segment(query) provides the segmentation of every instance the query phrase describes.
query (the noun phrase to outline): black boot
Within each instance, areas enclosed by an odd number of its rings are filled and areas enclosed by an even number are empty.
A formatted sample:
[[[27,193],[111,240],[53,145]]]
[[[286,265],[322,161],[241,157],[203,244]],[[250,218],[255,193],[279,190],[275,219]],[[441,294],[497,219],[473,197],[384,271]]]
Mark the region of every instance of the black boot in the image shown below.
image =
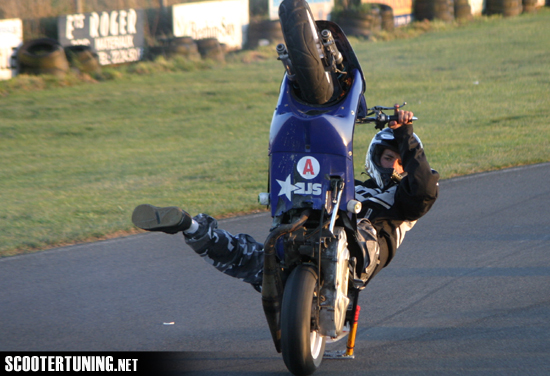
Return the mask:
[[[362,251],[364,264],[362,269],[360,278],[366,283],[376,272],[380,263],[380,248],[378,242],[376,231],[370,222],[366,219],[362,219],[358,222],[356,235],[357,237],[357,241]]]
[[[149,231],[159,231],[172,234],[189,229],[192,224],[192,217],[186,212],[177,207],[158,207],[147,204],[143,204],[136,207],[132,215],[132,221],[136,227]]]

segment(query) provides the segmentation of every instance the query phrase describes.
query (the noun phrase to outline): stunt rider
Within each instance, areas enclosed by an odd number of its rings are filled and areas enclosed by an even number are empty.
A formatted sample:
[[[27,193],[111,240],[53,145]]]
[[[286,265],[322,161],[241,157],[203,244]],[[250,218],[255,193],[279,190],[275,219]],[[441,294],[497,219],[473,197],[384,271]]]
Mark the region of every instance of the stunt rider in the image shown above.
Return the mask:
[[[419,218],[428,212],[437,198],[439,173],[431,169],[425,155],[421,141],[413,132],[412,112],[400,110],[396,104],[395,110],[398,120],[390,122],[386,128],[375,135],[367,151],[365,168],[370,178],[364,182],[356,181],[356,199],[362,203],[362,210],[358,215],[357,232],[356,236],[363,249],[363,260],[358,260],[357,265],[363,265],[357,276],[366,283],[392,260],[407,231],[411,229]],[[197,253],[220,271],[233,277],[241,279],[260,291],[263,277],[263,245],[247,234],[233,235],[219,228],[215,219],[205,214],[200,214],[194,217],[177,207],[160,207],[144,204],[136,207],[132,216],[132,221],[137,227],[149,231],[159,231],[171,234],[182,232],[186,243]]]

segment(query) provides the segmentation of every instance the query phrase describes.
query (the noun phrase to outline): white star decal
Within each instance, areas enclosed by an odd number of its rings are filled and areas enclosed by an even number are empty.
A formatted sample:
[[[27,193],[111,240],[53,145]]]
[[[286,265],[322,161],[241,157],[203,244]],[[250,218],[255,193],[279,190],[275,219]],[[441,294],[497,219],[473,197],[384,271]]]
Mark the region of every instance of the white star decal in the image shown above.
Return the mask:
[[[291,201],[291,193],[298,188],[291,184],[291,175],[289,174],[286,179],[285,181],[277,180],[279,179],[276,180],[279,184],[281,187],[281,189],[278,195],[278,196],[285,195],[289,199],[287,200]]]

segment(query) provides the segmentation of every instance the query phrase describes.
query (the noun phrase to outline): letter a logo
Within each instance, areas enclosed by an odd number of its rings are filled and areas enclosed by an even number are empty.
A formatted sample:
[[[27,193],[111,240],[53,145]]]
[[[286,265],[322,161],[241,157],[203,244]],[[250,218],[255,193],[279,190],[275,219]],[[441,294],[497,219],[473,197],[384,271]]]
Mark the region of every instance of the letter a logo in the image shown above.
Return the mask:
[[[297,165],[297,170],[300,175],[305,179],[313,179],[319,174],[320,170],[320,165],[318,161],[313,157],[306,156],[300,159]]]
[[[307,174],[314,175],[315,173],[315,172],[310,158],[308,158],[305,163],[304,169],[302,175],[309,175]]]

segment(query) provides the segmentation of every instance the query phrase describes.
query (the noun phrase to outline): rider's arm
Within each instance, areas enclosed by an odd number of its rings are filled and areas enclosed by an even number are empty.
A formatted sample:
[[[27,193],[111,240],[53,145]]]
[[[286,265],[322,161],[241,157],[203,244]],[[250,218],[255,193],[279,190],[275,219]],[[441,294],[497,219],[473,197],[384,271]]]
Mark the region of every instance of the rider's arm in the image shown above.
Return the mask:
[[[437,198],[439,174],[430,167],[419,139],[414,135],[412,123],[408,123],[399,126],[394,129],[394,136],[398,144],[404,170],[407,174],[401,181],[398,187],[395,197],[395,207],[405,220],[415,220],[426,214]]]

